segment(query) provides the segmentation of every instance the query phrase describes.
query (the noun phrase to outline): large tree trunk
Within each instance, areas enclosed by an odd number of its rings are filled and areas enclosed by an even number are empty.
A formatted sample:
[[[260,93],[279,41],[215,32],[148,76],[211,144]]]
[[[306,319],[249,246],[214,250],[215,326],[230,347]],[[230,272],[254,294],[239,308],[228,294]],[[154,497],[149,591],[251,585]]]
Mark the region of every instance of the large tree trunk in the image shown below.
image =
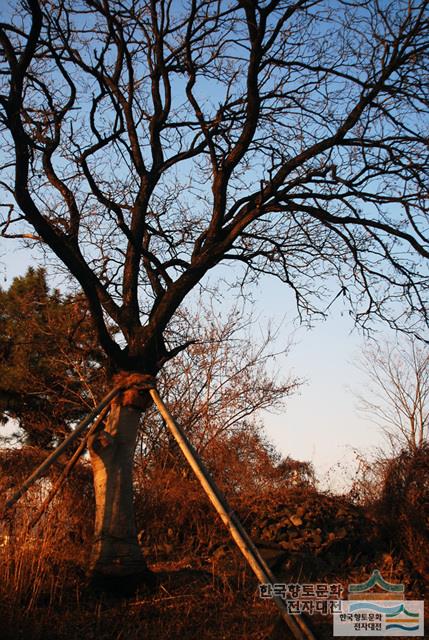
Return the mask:
[[[93,471],[96,508],[94,539],[90,566],[92,583],[97,586],[116,591],[131,591],[141,584],[153,584],[153,575],[148,569],[138,544],[133,501],[133,464],[139,423],[143,407],[125,403],[123,394],[120,402],[113,402],[104,430],[98,432],[91,438],[89,446]]]

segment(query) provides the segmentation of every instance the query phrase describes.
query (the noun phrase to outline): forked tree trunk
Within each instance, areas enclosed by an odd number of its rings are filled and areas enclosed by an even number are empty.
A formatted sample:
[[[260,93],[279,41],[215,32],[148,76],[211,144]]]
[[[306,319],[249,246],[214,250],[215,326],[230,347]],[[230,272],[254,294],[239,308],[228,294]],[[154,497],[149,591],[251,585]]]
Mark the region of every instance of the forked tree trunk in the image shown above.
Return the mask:
[[[133,500],[133,464],[139,423],[143,408],[125,403],[123,396],[122,401],[113,403],[105,428],[94,435],[89,442],[89,447],[93,471],[96,508],[94,538],[90,567],[92,581],[96,586],[119,591],[131,591],[141,584],[151,584],[153,575],[148,569],[138,543]]]

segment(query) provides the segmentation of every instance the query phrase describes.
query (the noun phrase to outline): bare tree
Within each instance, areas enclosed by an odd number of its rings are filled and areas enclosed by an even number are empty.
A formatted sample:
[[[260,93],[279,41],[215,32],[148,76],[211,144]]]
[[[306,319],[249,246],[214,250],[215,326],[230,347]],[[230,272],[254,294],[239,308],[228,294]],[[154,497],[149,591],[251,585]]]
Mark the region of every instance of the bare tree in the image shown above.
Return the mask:
[[[405,448],[414,453],[427,441],[429,424],[429,350],[426,344],[410,340],[399,339],[395,344],[388,343],[368,347],[363,353],[360,367],[365,374],[369,384],[364,394],[359,395],[360,410],[381,426],[388,439],[395,455]]]
[[[287,399],[303,383],[297,377],[280,375],[278,368],[279,357],[288,355],[290,344],[276,352],[272,351],[277,332],[271,326],[263,337],[255,335],[256,319],[253,312],[236,305],[221,316],[212,306],[205,307],[200,304],[197,310],[179,314],[174,323],[180,333],[185,334],[189,332],[182,324],[198,327],[199,340],[165,366],[158,376],[158,385],[165,401],[187,433],[198,452],[207,460],[207,464],[223,487],[237,492],[243,489],[254,489],[273,482],[274,466],[282,460],[265,441],[261,416],[263,410],[277,412],[283,410]],[[145,415],[145,427],[139,439],[138,469],[143,477],[153,478],[168,469],[177,468],[183,474],[191,470],[183,464],[177,444],[164,427],[159,412],[150,410]]]
[[[169,324],[188,295],[221,262],[243,266],[240,275],[245,284],[262,273],[273,274],[292,289],[301,315],[324,312],[328,285],[335,277],[357,320],[366,325],[374,315],[416,331],[418,319],[427,325],[427,214],[428,0],[357,1],[287,0],[190,0],[179,4],[170,0],[17,0],[0,25],[2,154],[1,184],[5,194],[2,236],[21,237],[43,243],[58,257],[86,293],[99,338],[114,371],[155,375],[194,337],[169,335]],[[140,415],[149,401],[138,402],[129,395],[111,410],[108,426],[92,448],[97,503],[96,536],[92,566],[99,574],[118,577],[146,571],[136,540],[132,506],[132,462]],[[113,335],[108,324],[112,321],[121,332]]]

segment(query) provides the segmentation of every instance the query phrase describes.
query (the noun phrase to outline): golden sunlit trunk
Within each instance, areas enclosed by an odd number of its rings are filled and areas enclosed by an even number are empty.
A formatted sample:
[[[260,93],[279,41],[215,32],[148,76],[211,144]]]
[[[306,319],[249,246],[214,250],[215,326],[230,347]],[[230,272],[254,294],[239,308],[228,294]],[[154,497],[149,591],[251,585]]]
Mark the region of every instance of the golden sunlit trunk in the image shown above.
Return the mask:
[[[133,462],[139,424],[142,410],[132,405],[125,406],[114,402],[105,428],[94,435],[89,445],[93,472],[96,508],[94,538],[91,560],[91,577],[95,584],[120,589],[124,586],[127,590],[143,582],[147,582],[150,575],[138,544],[133,501]]]

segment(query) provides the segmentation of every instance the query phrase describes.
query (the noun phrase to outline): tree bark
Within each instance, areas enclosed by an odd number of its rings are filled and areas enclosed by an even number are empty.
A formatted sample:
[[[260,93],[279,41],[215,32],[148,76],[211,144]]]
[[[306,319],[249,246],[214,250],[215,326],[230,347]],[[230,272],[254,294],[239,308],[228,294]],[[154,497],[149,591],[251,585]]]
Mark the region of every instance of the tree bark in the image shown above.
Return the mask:
[[[139,425],[143,407],[127,403],[127,394],[122,394],[120,400],[112,403],[111,410],[104,429],[98,432],[90,439],[89,447],[93,471],[96,508],[93,546],[91,555],[90,570],[91,582],[96,586],[110,590],[124,592],[134,591],[140,585],[153,586],[153,575],[148,569],[138,543],[133,500],[133,463]]]

